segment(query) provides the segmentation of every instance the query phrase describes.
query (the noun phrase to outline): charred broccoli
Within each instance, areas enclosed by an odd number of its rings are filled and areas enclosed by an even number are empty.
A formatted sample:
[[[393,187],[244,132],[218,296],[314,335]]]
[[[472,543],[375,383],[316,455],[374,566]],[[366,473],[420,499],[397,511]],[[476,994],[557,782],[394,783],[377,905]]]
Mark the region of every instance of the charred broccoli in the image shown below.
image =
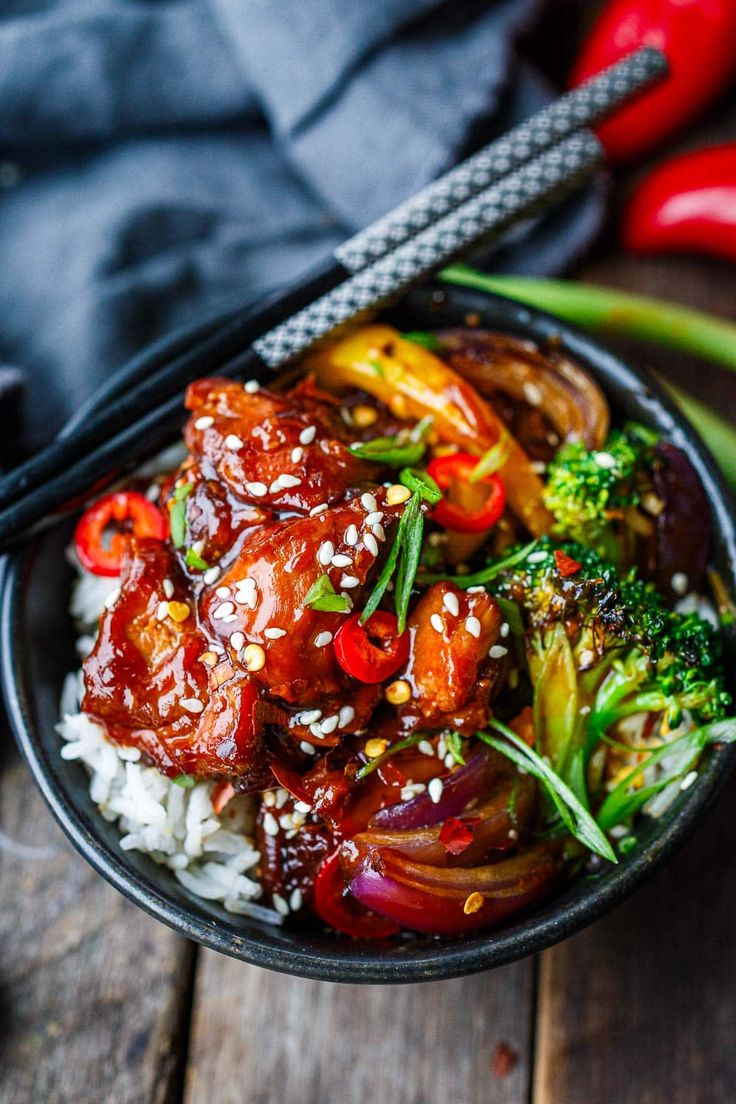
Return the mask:
[[[623,428],[612,431],[603,450],[590,450],[581,442],[573,442],[563,445],[548,466],[544,501],[555,520],[555,534],[560,538],[570,539],[594,550],[605,559],[620,566],[634,534],[628,531],[628,524],[635,516],[632,512],[639,506],[651,485],[651,473],[655,458],[654,447],[658,438],[647,427],[628,422]]]
[[[723,717],[730,700],[723,686],[719,633],[696,613],[684,615],[669,610],[653,585],[639,580],[633,571],[623,575],[591,549],[570,541],[558,546],[545,537],[519,562],[501,570],[488,584],[495,596],[515,603],[521,614],[529,671],[534,693],[535,728],[541,749],[561,776],[569,779],[580,754],[585,765],[598,743],[624,718],[641,713],[656,714],[665,731],[679,724],[686,710],[697,725]]]

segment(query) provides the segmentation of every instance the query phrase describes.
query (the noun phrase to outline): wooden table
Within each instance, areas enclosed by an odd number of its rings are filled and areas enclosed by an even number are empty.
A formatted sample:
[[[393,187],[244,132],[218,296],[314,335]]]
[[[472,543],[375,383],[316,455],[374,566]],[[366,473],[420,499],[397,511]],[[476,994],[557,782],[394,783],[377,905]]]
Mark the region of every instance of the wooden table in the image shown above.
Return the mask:
[[[365,1104],[366,1100],[405,1104],[729,1104],[736,1102],[736,860],[736,784],[732,784],[690,843],[650,884],[606,919],[540,956],[485,975],[412,987],[342,987],[273,974],[192,946],[136,909],[102,881],[72,850],[51,819],[6,737],[0,749],[0,1104]],[[666,297],[736,318],[736,282],[732,266],[691,259],[632,260],[619,253],[612,233],[576,276]],[[710,368],[641,349],[637,353],[718,404],[721,411],[736,412],[736,381]],[[736,97],[687,139],[692,146],[736,132]]]

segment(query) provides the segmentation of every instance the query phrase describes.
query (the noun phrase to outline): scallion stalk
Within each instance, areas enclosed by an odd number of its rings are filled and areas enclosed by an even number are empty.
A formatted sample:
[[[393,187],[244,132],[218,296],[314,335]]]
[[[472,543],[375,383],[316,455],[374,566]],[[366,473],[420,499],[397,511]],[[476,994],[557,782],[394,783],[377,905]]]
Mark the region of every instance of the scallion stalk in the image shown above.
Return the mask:
[[[736,373],[736,324],[666,301],[579,282],[519,276],[489,275],[463,265],[454,265],[444,270],[440,276],[446,282],[504,296],[549,312],[567,321],[593,332],[647,341],[706,359]],[[707,406],[660,377],[661,381],[712,451],[726,479],[736,488],[736,429]]]

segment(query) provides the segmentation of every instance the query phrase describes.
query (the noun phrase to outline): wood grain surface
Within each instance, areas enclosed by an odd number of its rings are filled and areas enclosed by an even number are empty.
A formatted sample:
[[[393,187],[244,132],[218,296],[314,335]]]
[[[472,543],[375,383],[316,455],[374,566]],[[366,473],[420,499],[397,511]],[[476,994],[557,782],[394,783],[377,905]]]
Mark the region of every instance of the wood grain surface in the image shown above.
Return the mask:
[[[486,975],[413,987],[383,988],[336,986],[273,974],[194,948],[130,905],[99,879],[63,840],[4,734],[0,746],[0,1104],[353,1104],[376,1100],[402,1104],[728,1104],[736,1102],[735,992],[736,988],[736,862],[736,782],[679,856],[645,888],[606,919],[540,957]],[[619,253],[613,228],[574,276],[673,299],[736,319],[736,281],[733,267],[693,258],[632,259]],[[677,380],[736,420],[736,377],[660,351],[629,347],[626,352]],[[691,147],[736,135],[736,97],[729,98],[682,144]],[[619,203],[636,173],[619,182]]]
[[[522,963],[471,978],[409,986],[345,986],[294,978],[276,978],[255,967],[234,965],[212,951],[201,953],[197,975],[185,1104],[243,1104],[292,1104],[390,1102],[394,1104],[441,1104],[457,1100],[515,1104],[528,1099],[532,985],[532,963]],[[491,1066],[500,1046],[520,1057],[506,1078],[494,1077]]]

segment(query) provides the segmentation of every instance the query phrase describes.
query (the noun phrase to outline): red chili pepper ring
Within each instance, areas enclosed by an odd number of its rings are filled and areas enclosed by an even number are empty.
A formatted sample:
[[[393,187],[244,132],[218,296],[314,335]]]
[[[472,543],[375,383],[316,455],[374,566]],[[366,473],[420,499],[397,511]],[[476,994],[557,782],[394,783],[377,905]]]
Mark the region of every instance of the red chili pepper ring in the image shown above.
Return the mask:
[[[121,570],[126,537],[131,533],[138,537],[150,537],[162,540],[166,538],[168,531],[166,518],[160,510],[142,494],[130,490],[104,495],[86,510],[77,524],[74,537],[76,552],[82,566],[88,571],[99,576],[117,576]],[[105,533],[109,528],[113,529],[106,544]]]
[[[427,471],[443,492],[444,497],[435,507],[432,513],[432,519],[450,531],[469,533],[479,533],[490,529],[501,517],[505,509],[506,499],[504,484],[497,474],[487,474],[475,483],[471,483],[471,476],[478,464],[478,457],[462,452],[434,458],[428,466]],[[460,501],[453,501],[453,495],[464,493],[467,505]],[[485,495],[480,505],[475,505],[476,496]],[[473,506],[468,500],[475,490]]]
[[[360,624],[361,613],[356,613],[343,623],[335,635],[334,642],[335,655],[339,664],[346,673],[362,682],[371,684],[383,681],[405,664],[409,655],[409,636],[407,632],[399,634],[397,618],[389,612],[378,610],[372,614],[364,626]]]

